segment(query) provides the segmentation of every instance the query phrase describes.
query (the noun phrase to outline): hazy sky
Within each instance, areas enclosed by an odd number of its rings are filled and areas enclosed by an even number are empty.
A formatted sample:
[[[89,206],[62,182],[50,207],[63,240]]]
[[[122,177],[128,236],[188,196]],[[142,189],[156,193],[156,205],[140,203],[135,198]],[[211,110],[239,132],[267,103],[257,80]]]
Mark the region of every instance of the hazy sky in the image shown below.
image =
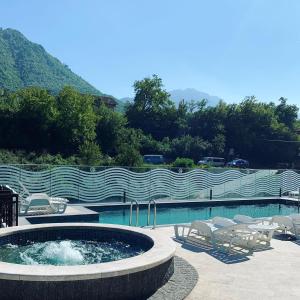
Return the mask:
[[[238,101],[248,95],[255,95],[262,101],[275,101],[282,96],[287,97],[291,102],[300,104],[300,0],[204,0],[104,0],[0,0],[0,26],[4,28],[10,27],[19,30],[29,39],[44,46],[47,51],[59,59],[101,91],[119,97],[131,96],[133,92],[132,85],[134,81],[155,73],[161,77],[167,90],[191,87],[220,97],[229,102]]]

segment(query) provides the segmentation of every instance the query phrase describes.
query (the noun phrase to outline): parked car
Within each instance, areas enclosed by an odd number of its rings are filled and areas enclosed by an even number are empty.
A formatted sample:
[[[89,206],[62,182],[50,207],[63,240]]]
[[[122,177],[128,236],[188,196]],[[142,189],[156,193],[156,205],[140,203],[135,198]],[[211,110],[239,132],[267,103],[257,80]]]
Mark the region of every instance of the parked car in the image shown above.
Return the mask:
[[[235,159],[227,163],[227,166],[230,167],[244,168],[248,168],[249,166],[249,161],[242,159]]]
[[[144,155],[143,157],[144,163],[153,164],[163,164],[165,162],[164,159],[163,155]]]
[[[225,163],[225,159],[224,158],[216,157],[203,157],[202,159],[198,161],[198,165],[214,167],[224,167]]]

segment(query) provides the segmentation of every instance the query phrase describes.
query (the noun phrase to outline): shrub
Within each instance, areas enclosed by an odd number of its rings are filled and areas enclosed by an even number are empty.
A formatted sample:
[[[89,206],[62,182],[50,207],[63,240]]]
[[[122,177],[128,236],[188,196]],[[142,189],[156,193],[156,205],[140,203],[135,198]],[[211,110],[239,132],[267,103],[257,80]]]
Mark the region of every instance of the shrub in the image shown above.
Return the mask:
[[[192,159],[188,158],[176,158],[176,160],[172,163],[173,167],[180,168],[193,168],[194,166],[194,161]]]
[[[120,152],[119,153],[116,157],[116,164],[120,166],[136,167],[140,167],[142,165],[143,161],[143,159],[138,150],[134,147],[130,145],[122,145],[119,149]]]

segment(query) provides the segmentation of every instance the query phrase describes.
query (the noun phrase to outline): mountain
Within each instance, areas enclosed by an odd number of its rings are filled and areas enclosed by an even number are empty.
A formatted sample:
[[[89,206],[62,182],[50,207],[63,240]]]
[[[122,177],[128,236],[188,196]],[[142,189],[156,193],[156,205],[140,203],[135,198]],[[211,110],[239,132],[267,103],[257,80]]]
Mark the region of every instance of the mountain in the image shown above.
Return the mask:
[[[123,102],[125,105],[126,102],[130,102],[133,101],[133,98],[129,97],[123,97],[125,98],[120,98],[119,101]]]
[[[23,34],[16,30],[10,29],[4,29],[0,28],[0,88],[4,88],[10,90],[16,90],[20,88],[31,86],[38,86],[49,90],[54,93],[58,93],[65,85],[71,86],[83,93],[88,93],[96,95],[101,95],[103,94],[79,76],[72,72],[68,66],[62,63],[56,58],[47,53],[43,47],[28,40]]]
[[[193,100],[197,101],[198,100],[206,99],[208,101],[208,105],[211,106],[215,106],[220,100],[220,98],[216,96],[212,96],[206,93],[197,90],[192,88],[188,88],[184,89],[177,89],[169,91],[170,97],[172,101],[173,101],[177,104],[183,99],[187,101]]]
[[[206,93],[198,91],[198,90],[191,88],[187,88],[185,89],[178,89],[172,90],[168,92],[170,94],[170,98],[176,105],[182,100],[188,101],[195,100],[195,101],[205,99],[208,101],[208,106],[214,106],[222,99],[216,96],[212,96]],[[133,100],[133,98],[127,97],[125,97],[118,100],[123,103],[134,101]]]

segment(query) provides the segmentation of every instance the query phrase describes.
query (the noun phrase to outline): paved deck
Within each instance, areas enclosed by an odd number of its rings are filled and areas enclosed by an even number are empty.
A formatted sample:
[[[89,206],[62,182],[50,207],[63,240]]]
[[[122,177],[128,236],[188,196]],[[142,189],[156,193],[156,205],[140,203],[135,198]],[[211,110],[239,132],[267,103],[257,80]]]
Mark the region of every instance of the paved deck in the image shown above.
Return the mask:
[[[202,299],[209,300],[215,299],[234,300],[248,300],[282,299],[286,300],[291,299],[300,299],[300,242],[284,241],[273,239],[271,243],[271,249],[254,253],[253,256],[229,256],[208,248],[189,246],[176,242],[177,248],[176,255],[185,259],[197,269],[199,275],[199,279],[196,286],[186,300],[198,300]],[[170,238],[174,237],[173,227],[161,227],[156,229],[163,233]]]

